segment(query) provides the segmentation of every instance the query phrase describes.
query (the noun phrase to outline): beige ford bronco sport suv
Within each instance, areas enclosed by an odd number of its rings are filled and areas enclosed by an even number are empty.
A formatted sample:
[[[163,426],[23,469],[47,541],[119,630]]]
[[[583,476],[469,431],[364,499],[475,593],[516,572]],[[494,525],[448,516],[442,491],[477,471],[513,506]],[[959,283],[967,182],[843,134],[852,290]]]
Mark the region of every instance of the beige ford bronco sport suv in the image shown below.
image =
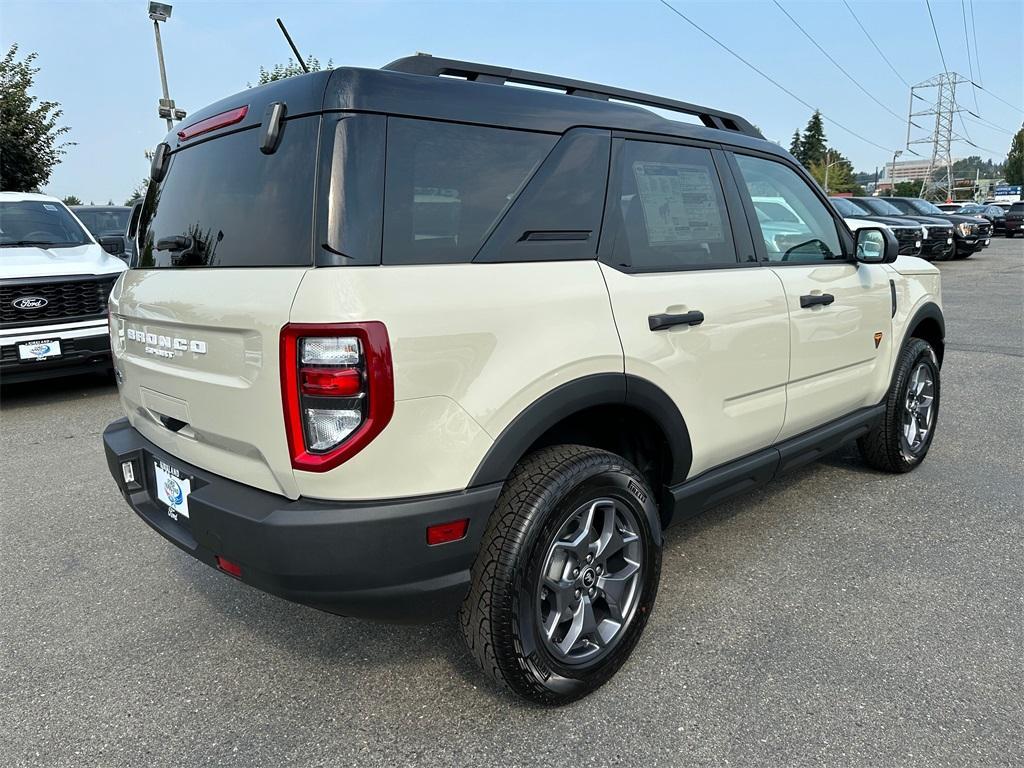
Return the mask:
[[[935,434],[944,331],[938,270],[920,259],[900,255],[892,232],[865,226],[853,234],[800,164],[736,114],[596,84],[420,55],[373,70],[348,68],[312,73],[244,91],[200,111],[157,146],[132,265],[110,295],[110,332],[124,417],[103,434],[109,469],[128,503],[147,524],[188,554],[256,588],[337,614],[407,621],[458,611],[470,650],[488,676],[525,697],[556,705],[583,696],[613,676],[637,644],[656,600],[664,527],[815,459],[855,438],[868,465],[887,472],[907,472],[922,461]],[[759,220],[754,197],[782,200],[792,216]],[[682,121],[667,119],[645,107],[678,112]]]

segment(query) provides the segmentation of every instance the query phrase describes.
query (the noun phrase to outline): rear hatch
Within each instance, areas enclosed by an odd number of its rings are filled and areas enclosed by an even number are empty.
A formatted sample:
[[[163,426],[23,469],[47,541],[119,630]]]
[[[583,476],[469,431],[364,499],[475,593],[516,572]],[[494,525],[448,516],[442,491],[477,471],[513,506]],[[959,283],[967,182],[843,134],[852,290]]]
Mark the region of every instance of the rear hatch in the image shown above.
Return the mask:
[[[134,264],[111,297],[112,337],[122,401],[131,424],[152,442],[183,461],[239,482],[295,498],[296,494],[284,423],[279,365],[281,328],[287,323],[297,286],[313,262],[313,209],[320,116],[314,114],[285,121],[275,152],[261,152],[261,125],[247,120],[175,144],[162,182],[151,184],[141,215]]]

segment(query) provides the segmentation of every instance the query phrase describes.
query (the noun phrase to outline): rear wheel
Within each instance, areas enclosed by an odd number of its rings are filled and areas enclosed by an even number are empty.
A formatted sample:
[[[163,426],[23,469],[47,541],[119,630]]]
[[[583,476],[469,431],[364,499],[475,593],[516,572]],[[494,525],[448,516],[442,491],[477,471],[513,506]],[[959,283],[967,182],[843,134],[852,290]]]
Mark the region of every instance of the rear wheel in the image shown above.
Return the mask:
[[[492,514],[472,575],[471,588],[459,614],[466,642],[484,672],[498,683],[527,698],[545,704],[564,704],[586,695],[610,679],[630,655],[644,629],[656,596],[661,559],[657,512],[650,489],[641,474],[620,456],[592,448],[563,445],[543,449],[528,456],[514,469]]]
[[[886,398],[884,415],[868,434],[858,439],[858,447],[865,461],[874,468],[887,472],[902,473],[910,471],[922,461],[929,450],[936,428],[940,398],[939,366],[934,350],[925,340],[913,338],[903,349],[898,360],[892,384]]]

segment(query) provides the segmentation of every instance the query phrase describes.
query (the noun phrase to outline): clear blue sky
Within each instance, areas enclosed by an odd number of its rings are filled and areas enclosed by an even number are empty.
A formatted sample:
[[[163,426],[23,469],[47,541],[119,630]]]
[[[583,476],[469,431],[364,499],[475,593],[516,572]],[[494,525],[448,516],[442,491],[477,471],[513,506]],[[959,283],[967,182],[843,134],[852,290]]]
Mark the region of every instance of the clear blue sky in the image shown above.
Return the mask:
[[[302,52],[342,65],[378,67],[397,57],[419,51],[553,73],[633,88],[738,112],[760,126],[766,136],[787,146],[794,129],[805,126],[809,110],[743,66],[657,2],[257,2],[205,2],[176,0],[171,20],[162,27],[171,96],[189,112],[241,89],[257,78],[259,67],[285,61],[290,53],[273,20],[281,14]],[[159,81],[146,0],[113,3],[0,0],[0,44],[39,52],[36,96],[60,102],[74,142],[44,191],[60,196],[75,194],[87,201],[120,203],[149,169],[143,153],[159,141],[166,127],[156,115]],[[895,119],[853,86],[789,21],[770,0],[671,1],[685,14],[808,102],[884,147],[901,148],[906,140],[905,118]],[[898,115],[906,115],[909,91],[877,55],[840,0],[779,0],[798,22],[874,95]],[[943,70],[924,0],[847,0],[900,74],[912,85]],[[982,85],[1012,104],[1024,105],[1024,3],[1019,0],[973,0]],[[949,70],[969,74],[961,0],[930,0]],[[892,156],[826,123],[828,142],[851,158],[858,170],[873,170]],[[969,121],[967,130],[975,143],[993,152],[957,145],[954,154],[1004,158],[1012,135]],[[1010,131],[1020,127],[1024,114],[979,91],[980,116]],[[964,91],[961,102],[974,110],[973,94]],[[972,2],[965,0],[969,28]]]

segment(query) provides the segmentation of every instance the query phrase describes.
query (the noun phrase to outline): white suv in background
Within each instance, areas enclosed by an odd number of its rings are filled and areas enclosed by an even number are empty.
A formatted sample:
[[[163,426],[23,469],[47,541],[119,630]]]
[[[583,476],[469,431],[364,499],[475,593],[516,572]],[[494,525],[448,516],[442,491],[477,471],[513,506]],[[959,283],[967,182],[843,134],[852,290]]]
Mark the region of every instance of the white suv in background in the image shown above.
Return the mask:
[[[31,193],[0,192],[0,382],[7,383],[111,368],[107,320],[107,300],[116,278],[127,268],[123,261],[107,253],[68,208],[57,198]]]

